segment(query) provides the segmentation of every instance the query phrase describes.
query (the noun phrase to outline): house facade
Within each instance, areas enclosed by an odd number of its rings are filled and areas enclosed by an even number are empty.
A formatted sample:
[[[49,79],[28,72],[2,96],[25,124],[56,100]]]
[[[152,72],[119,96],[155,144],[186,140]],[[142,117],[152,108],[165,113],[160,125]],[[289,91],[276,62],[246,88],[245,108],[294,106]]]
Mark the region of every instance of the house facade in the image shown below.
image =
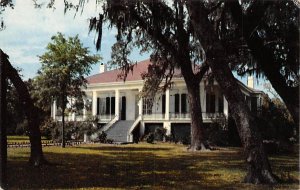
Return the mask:
[[[81,112],[70,114],[67,120],[78,121],[84,120],[90,115],[98,118],[98,124],[100,127],[100,131],[105,131],[110,139],[120,142],[132,142],[136,139],[158,128],[165,128],[167,134],[181,137],[190,133],[190,124],[191,120],[187,89],[184,81],[179,71],[177,70],[173,79],[173,84],[171,88],[162,93],[157,94],[155,97],[148,97],[140,98],[139,95],[143,87],[143,82],[141,74],[147,71],[150,60],[146,60],[138,63],[134,66],[133,71],[129,73],[125,82],[117,76],[122,72],[118,69],[109,71],[106,70],[106,65],[100,64],[100,73],[86,78],[88,82],[87,88],[83,89],[87,96],[84,103],[90,105],[90,109],[86,109],[87,105]],[[212,85],[206,85],[208,80],[204,77],[200,84],[200,93],[202,113],[203,121],[206,125],[213,122],[219,122],[226,129],[228,114],[229,116],[228,104],[215,80]],[[242,91],[249,106],[252,111],[257,111],[261,104],[261,98],[262,92],[246,86],[238,81]],[[52,118],[60,121],[61,117],[58,113],[55,101],[52,107]],[[250,78],[247,84],[253,87],[253,79]]]

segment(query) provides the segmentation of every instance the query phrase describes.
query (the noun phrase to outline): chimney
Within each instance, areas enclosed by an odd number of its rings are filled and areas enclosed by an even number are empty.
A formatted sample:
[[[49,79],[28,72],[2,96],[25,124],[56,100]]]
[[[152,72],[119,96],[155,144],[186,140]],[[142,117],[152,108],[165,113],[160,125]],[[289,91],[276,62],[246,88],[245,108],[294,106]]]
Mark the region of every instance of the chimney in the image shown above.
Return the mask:
[[[247,86],[251,88],[254,88],[254,80],[253,76],[248,76],[247,81]]]
[[[107,67],[106,64],[102,63],[101,62],[99,69],[99,73],[102,73],[107,71]]]

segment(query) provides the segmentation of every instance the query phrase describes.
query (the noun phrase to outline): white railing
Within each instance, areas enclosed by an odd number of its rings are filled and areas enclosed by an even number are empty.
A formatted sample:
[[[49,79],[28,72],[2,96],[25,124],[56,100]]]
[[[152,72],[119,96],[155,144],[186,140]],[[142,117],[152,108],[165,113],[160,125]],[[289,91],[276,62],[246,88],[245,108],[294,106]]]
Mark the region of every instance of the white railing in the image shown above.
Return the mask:
[[[64,117],[65,121],[74,121],[72,116],[66,116]],[[55,120],[58,121],[62,121],[62,116],[61,115],[59,116],[55,116]]]
[[[202,118],[205,119],[215,119],[224,117],[224,113],[202,113]]]
[[[111,120],[116,116],[109,114],[99,114],[101,115],[97,115],[97,116],[100,122],[101,121],[107,121]]]
[[[165,119],[165,114],[157,113],[153,113],[155,114],[144,114],[143,116],[143,120],[161,120]]]
[[[191,117],[190,118],[190,113],[170,113],[170,119],[176,119],[174,120],[179,119],[184,119],[182,120],[186,119],[190,119]]]
[[[105,125],[100,129],[100,132],[104,131],[104,132],[108,130],[113,124],[119,120],[119,116],[117,115]]]
[[[142,118],[141,115],[139,115],[134,122],[128,131],[127,136],[127,141],[129,142],[133,142],[133,137],[132,132],[135,128],[137,124],[141,121]]]

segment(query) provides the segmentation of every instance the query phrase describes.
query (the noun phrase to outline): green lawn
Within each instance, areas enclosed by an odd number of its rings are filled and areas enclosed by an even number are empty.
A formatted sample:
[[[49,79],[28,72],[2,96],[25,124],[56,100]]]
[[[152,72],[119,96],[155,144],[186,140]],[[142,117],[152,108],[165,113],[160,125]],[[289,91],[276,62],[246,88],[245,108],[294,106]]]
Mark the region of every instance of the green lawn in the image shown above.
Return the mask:
[[[7,140],[8,144],[17,143],[29,143],[29,137],[27,136],[7,136]],[[50,141],[48,140],[44,137],[42,137],[42,142],[45,141]]]
[[[260,185],[258,186],[240,183],[245,175],[245,168],[239,148],[231,148],[202,153],[195,153],[187,152],[185,146],[165,143],[150,144],[142,143],[130,145],[105,145],[101,144],[87,145],[82,145],[78,147],[68,147],[64,149],[57,147],[45,147],[44,150],[46,158],[55,165],[45,166],[41,168],[30,168],[27,164],[29,152],[29,148],[10,148],[8,151],[8,166],[9,186],[13,189],[69,189],[73,188],[86,189],[198,189],[289,189],[299,189],[298,154],[274,156],[270,158],[273,169],[276,174],[286,182],[275,186]]]

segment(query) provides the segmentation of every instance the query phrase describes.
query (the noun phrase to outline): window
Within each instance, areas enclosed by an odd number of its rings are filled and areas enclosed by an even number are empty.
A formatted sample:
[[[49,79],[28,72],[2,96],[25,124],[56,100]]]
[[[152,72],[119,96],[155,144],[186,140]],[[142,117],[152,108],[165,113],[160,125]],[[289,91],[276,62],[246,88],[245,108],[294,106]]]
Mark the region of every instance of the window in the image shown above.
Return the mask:
[[[143,98],[143,114],[152,114],[153,99],[154,98]]]
[[[100,113],[100,98],[97,98],[97,115],[101,114]]]
[[[166,95],[162,95],[162,113],[165,114],[166,108]]]
[[[187,95],[185,94],[181,94],[181,112],[183,113],[187,113]]]
[[[252,112],[256,112],[257,110],[257,97],[251,97],[251,110]]]
[[[206,93],[206,112],[209,113],[215,113],[215,95],[210,93]]]
[[[106,97],[106,110],[105,114],[108,115],[110,114],[110,97]]]
[[[114,115],[115,113],[115,97],[111,97],[111,115]]]
[[[179,113],[179,94],[175,94],[175,113]]]
[[[219,113],[223,113],[224,109],[224,104],[223,95],[221,95],[220,97],[219,95],[218,104],[218,111]]]

